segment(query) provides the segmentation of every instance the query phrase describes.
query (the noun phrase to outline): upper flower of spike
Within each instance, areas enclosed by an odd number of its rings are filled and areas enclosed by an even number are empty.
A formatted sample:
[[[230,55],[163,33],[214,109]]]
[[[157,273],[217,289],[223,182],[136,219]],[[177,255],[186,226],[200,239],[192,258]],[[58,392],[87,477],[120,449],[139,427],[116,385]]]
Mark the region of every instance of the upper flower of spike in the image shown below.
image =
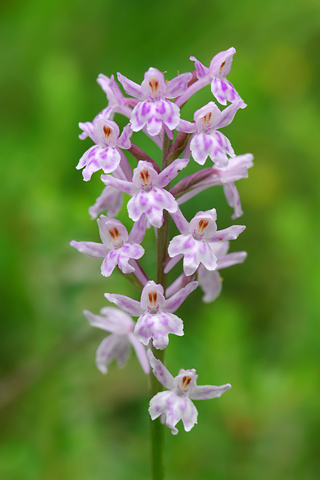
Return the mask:
[[[133,221],[137,221],[144,213],[150,224],[159,229],[163,222],[163,209],[167,210],[171,214],[177,210],[178,206],[176,201],[172,195],[164,188],[172,179],[176,177],[180,170],[186,167],[188,163],[189,159],[177,159],[167,167],[159,174],[155,170],[150,162],[144,161],[139,161],[138,166],[134,169],[132,182],[117,179],[112,176],[101,176],[101,178],[106,185],[112,186],[132,196],[127,205],[129,216]]]
[[[100,237],[103,243],[70,241],[70,245],[74,247],[82,253],[94,258],[104,258],[101,267],[101,274],[107,277],[110,276],[117,265],[123,273],[131,273],[136,270],[129,262],[130,259],[138,259],[142,257],[144,253],[144,248],[140,244],[144,237],[146,226],[145,218],[141,218],[141,221],[135,223],[129,235],[123,224],[118,220],[101,215],[97,221],[99,226]]]
[[[152,136],[160,134],[163,123],[170,138],[172,138],[172,130],[178,125],[180,118],[180,110],[178,106],[166,99],[174,99],[186,91],[188,82],[192,79],[192,73],[186,73],[179,75],[166,84],[163,73],[155,68],[150,68],[145,74],[141,86],[118,73],[118,80],[122,85],[126,93],[138,99],[139,103],[133,109],[130,122],[133,131],[139,131],[146,126],[148,134]]]
[[[213,243],[227,240],[236,239],[241,232],[245,229],[245,226],[235,225],[220,231],[217,230],[216,221],[216,210],[214,209],[202,212],[198,212],[189,224],[179,209],[172,217],[176,224],[182,235],[175,236],[171,241],[168,248],[168,253],[170,257],[174,257],[168,263],[165,268],[166,273],[183,257],[183,268],[185,275],[189,276],[196,272],[200,264],[203,264],[206,269],[212,271],[217,268],[217,258],[212,247]]]
[[[148,349],[148,355],[151,367],[155,376],[162,385],[169,390],[157,394],[151,399],[149,410],[150,415],[153,420],[160,416],[162,423],[165,423],[171,430],[172,434],[177,434],[178,430],[175,425],[182,419],[185,431],[190,431],[197,422],[198,413],[191,399],[196,400],[209,399],[219,397],[227,390],[232,387],[229,383],[221,386],[214,386],[208,385],[198,386],[196,382],[198,377],[196,370],[192,369],[185,370],[181,369],[176,377],[173,377],[160,360],[155,358],[150,349]]]
[[[214,56],[210,63],[209,68],[200,63],[195,57],[191,56],[189,60],[195,61],[196,74],[199,80],[207,79],[208,83],[211,83],[211,91],[221,105],[226,105],[228,101],[232,103],[241,99],[239,95],[231,83],[225,77],[230,73],[233,57],[236,51],[233,47],[225,51],[223,51]]]
[[[116,170],[120,163],[122,153],[120,149],[129,149],[131,145],[130,137],[132,132],[130,125],[125,126],[119,138],[119,128],[117,124],[102,113],[95,118],[92,123],[88,122],[84,123],[79,123],[80,127],[86,135],[90,137],[96,145],[87,150],[81,158],[76,168],[79,169],[85,167],[83,171],[83,177],[85,181],[89,181],[93,173],[101,169],[106,173],[110,173]]]
[[[158,349],[165,349],[169,342],[168,335],[170,333],[180,336],[183,336],[183,323],[181,319],[173,314],[180,306],[188,295],[197,287],[197,282],[191,282],[185,287],[181,289],[174,295],[168,299],[164,299],[164,293],[162,285],[157,285],[154,281],[149,281],[142,290],[141,298],[140,302],[123,295],[105,293],[105,296],[109,301],[114,303],[125,312],[133,316],[139,316],[134,332],[136,336],[143,344],[148,345],[149,340],[153,338],[153,346]]]
[[[216,163],[218,167],[225,167],[228,163],[228,159],[227,155],[231,157],[235,156],[234,151],[228,139],[222,133],[217,131],[217,129],[229,125],[232,121],[238,109],[246,106],[241,99],[226,108],[221,112],[214,102],[210,102],[206,105],[195,112],[194,117],[195,122],[192,123],[184,120],[181,120],[177,129],[184,132],[189,133],[197,132],[192,137],[190,147],[192,155],[196,162],[203,166],[208,156]]]
[[[111,333],[112,334],[104,339],[97,350],[96,359],[96,363],[97,367],[102,373],[107,374],[109,362],[116,358],[119,368],[125,365],[130,355],[130,344],[134,349],[139,361],[146,375],[150,372],[150,367],[145,348],[135,337],[133,333],[135,324],[131,317],[118,309],[111,307],[106,307],[101,310],[100,315],[95,315],[85,309],[83,312],[91,325]]]

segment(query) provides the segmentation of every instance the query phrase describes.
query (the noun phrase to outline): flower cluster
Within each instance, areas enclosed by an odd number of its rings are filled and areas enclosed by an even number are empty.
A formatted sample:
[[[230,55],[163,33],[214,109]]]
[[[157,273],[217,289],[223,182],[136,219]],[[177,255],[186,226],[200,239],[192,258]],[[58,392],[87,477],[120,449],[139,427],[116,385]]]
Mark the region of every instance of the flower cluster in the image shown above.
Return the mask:
[[[212,386],[196,386],[197,376],[195,369],[181,370],[175,379],[157,357],[157,351],[167,349],[170,335],[184,336],[183,320],[175,313],[186,299],[198,286],[204,291],[203,302],[212,302],[220,294],[222,286],[219,270],[244,261],[247,252],[240,251],[229,253],[230,240],[235,240],[246,228],[242,225],[233,225],[220,231],[217,226],[217,211],[211,204],[207,210],[200,211],[192,218],[186,219],[180,207],[200,192],[216,185],[222,185],[227,202],[233,209],[233,220],[242,214],[241,201],[234,181],[247,177],[253,158],[251,154],[237,156],[229,140],[220,130],[231,123],[239,109],[247,107],[226,76],[230,73],[235,48],[231,48],[217,54],[206,68],[193,56],[195,70],[166,81],[163,73],[150,67],[140,85],[118,73],[118,80],[127,96],[124,96],[113,76],[99,75],[98,82],[106,94],[108,105],[90,122],[80,123],[81,139],[90,138],[94,144],[81,157],[76,169],[82,169],[83,179],[88,182],[94,173],[102,170],[103,191],[89,211],[91,218],[97,220],[101,242],[83,241],[72,241],[71,245],[88,256],[102,259],[101,274],[109,278],[117,268],[140,288],[140,298],[136,299],[117,293],[105,293],[106,299],[115,306],[106,306],[98,316],[86,310],[84,314],[91,325],[111,333],[102,341],[97,351],[96,363],[101,373],[107,373],[110,362],[115,358],[120,367],[127,363],[132,345],[145,374],[152,373],[167,390],[158,392],[151,400],[149,411],[152,420],[158,417],[176,434],[176,425],[180,419],[188,432],[197,422],[197,411],[192,400],[220,397],[232,385]],[[182,118],[181,108],[193,94],[207,85],[211,85],[211,92],[223,110],[212,100],[194,112],[193,122]],[[153,255],[142,246],[147,229],[154,227],[157,241],[157,278],[149,278],[142,267],[141,259]],[[159,151],[159,158],[152,158],[133,142],[135,133],[141,130],[153,140]],[[124,193],[131,197],[126,205],[128,217],[133,223],[129,234],[125,225],[116,218],[122,206]],[[166,275],[182,259],[182,270],[167,288]],[[208,166],[182,178],[181,171],[194,161],[202,167],[206,162]],[[130,121],[121,131],[114,119],[115,115],[122,115]],[[168,225],[171,217],[180,233],[170,239]],[[169,186],[174,179],[178,179],[174,186]]]

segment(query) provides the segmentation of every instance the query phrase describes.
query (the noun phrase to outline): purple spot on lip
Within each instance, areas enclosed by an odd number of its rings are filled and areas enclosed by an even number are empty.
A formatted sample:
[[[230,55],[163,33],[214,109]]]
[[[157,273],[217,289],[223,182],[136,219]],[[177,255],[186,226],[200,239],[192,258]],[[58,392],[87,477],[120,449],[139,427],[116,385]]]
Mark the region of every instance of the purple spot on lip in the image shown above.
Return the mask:
[[[160,113],[158,114],[163,115],[166,111],[164,102],[161,102],[156,108],[157,113]]]

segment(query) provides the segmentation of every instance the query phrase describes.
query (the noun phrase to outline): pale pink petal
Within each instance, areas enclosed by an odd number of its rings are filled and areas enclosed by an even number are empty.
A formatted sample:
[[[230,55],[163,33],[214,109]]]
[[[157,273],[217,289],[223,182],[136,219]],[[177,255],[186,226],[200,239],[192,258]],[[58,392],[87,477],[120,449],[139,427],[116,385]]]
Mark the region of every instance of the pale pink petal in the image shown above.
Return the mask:
[[[232,226],[222,230],[217,231],[210,240],[210,242],[220,241],[233,240],[235,239],[245,230],[246,226],[238,225],[234,225]]]
[[[173,387],[173,377],[171,374],[159,359],[156,359],[151,350],[149,349],[146,351],[153,371],[153,373],[157,379],[164,387],[168,389],[172,389]]]
[[[232,207],[234,208],[234,212],[231,218],[234,219],[240,217],[243,213],[241,205],[240,197],[237,189],[234,183],[229,183],[224,185],[223,190],[224,188],[224,193],[228,204]]]
[[[79,136],[80,139],[82,140],[88,137],[89,137],[94,141],[93,127],[94,129],[93,123],[89,122],[83,122],[85,123],[79,122],[79,129],[80,127],[83,131]]]
[[[189,159],[187,158],[180,158],[182,159],[177,159],[175,160],[159,174],[158,179],[158,184],[161,188],[167,185],[178,175],[178,173],[188,165]]]
[[[219,270],[236,264],[243,263],[247,256],[247,252],[241,251],[239,252],[234,252],[220,257],[219,256],[217,261],[218,267],[217,267]]]
[[[135,351],[137,357],[143,370],[146,374],[150,374],[150,366],[145,347],[136,339],[133,333],[129,333],[128,336],[130,342]]]
[[[151,111],[152,102],[148,100],[140,102],[134,107],[134,108],[132,112],[130,121],[132,129],[135,132],[139,131],[146,125],[147,125],[149,115]],[[150,134],[149,129],[149,127],[147,127],[147,133]],[[161,129],[162,124],[160,122],[160,131]]]
[[[138,316],[142,314],[143,310],[141,309],[140,302],[137,301],[132,299],[131,298],[124,295],[118,294],[113,294],[105,293],[105,297],[107,298],[109,302],[116,304],[122,310],[130,315],[134,316]]]
[[[104,183],[105,185],[109,185],[121,191],[130,194],[128,195],[133,195],[137,191],[136,187],[132,184],[132,182],[127,181],[118,179],[110,175],[101,175],[101,179]]]
[[[76,248],[79,252],[83,253],[90,257],[95,258],[104,258],[110,250],[105,245],[101,243],[89,242],[84,241],[78,242],[73,240],[70,243],[71,246]]]
[[[134,323],[131,317],[125,313],[118,309],[113,307],[105,307],[101,310],[100,315],[96,315],[86,310],[83,311],[83,313],[89,322],[90,325],[94,327],[99,328],[108,332],[115,333],[119,335],[125,335],[132,331],[134,327]]]
[[[214,77],[211,83],[211,89],[212,93],[221,105],[226,105],[228,101],[232,103],[241,99],[238,93],[230,82],[225,79],[217,78],[219,77]]]
[[[205,294],[202,299],[204,303],[209,303],[213,301],[220,295],[222,288],[222,283],[220,275],[218,271],[210,271],[206,269],[203,265],[199,265],[198,274],[197,278],[199,285]]]
[[[146,313],[140,316],[137,321],[134,332],[135,335],[143,344],[148,345],[150,339],[153,339],[153,344],[155,348],[160,349],[166,348],[169,342],[168,334],[172,333],[179,336],[183,336],[183,323],[181,319],[175,315],[161,310],[159,313],[153,314],[148,314]]]
[[[193,56],[190,56],[190,60],[195,62],[195,65],[197,77],[198,79],[203,78],[209,75],[209,68],[204,66],[204,65]]]
[[[235,115],[239,108],[244,109],[247,105],[241,100],[233,103],[224,109],[221,113],[220,121],[219,122],[216,126],[216,128],[221,128],[226,126],[230,124],[234,118]]]
[[[144,238],[148,223],[145,215],[141,215],[139,219],[138,220],[134,222],[133,226],[129,235],[129,241],[132,243],[140,244]]]
[[[194,159],[198,164],[203,165],[208,157],[209,156],[214,156],[215,147],[217,147],[217,143],[212,135],[204,133],[205,132],[200,132],[195,134],[192,138],[190,145],[191,152]],[[216,152],[219,153],[219,151],[223,153],[222,149],[216,149]]]
[[[196,127],[195,123],[180,119],[179,123],[176,128],[179,132],[192,133],[193,133],[197,130]]]
[[[196,281],[188,283],[184,288],[183,288],[170,298],[165,301],[165,309],[167,312],[174,313],[181,305],[190,293],[196,289],[198,285]]]
[[[129,149],[131,146],[131,141],[132,131],[130,123],[123,128],[123,129],[122,133],[119,138],[117,142],[117,146],[123,149]]]
[[[215,398],[219,397],[226,391],[231,388],[231,384],[227,384],[220,386],[216,386],[206,385],[196,386],[195,388],[190,395],[190,398],[194,400],[201,400]]]
[[[140,100],[143,98],[141,90],[141,86],[125,77],[125,76],[118,72],[117,76],[119,81],[127,94]]]
[[[103,261],[101,267],[101,274],[106,277],[109,277],[112,273],[114,269],[118,264],[119,260],[119,254],[117,250],[111,250],[107,255]]]
[[[102,373],[106,374],[108,371],[108,367],[110,363],[113,359],[116,359],[119,367],[123,367],[126,363],[130,355],[130,344],[126,335],[118,335],[112,334],[105,338],[102,342],[98,348],[96,356],[96,363],[97,367]]]
[[[121,208],[123,199],[123,193],[113,187],[109,186],[105,187],[101,195],[97,199],[94,205],[89,208],[89,213],[92,219],[96,219],[100,213],[106,211],[109,218],[110,217],[115,217],[119,212]]]
[[[181,254],[179,255],[177,255],[169,260],[164,269],[164,273],[166,274],[171,271],[171,270],[183,257],[183,255]]]
[[[142,214],[145,214],[150,224],[157,228],[160,228],[163,222],[163,210],[165,209],[171,213],[177,210],[177,204],[174,198],[170,193],[163,189],[154,187],[153,189],[147,192],[143,191],[139,192],[130,199],[127,205],[129,217],[134,221],[138,220]]]
[[[186,91],[188,82],[192,79],[192,73],[188,72],[177,76],[166,84],[166,88],[165,97],[171,99],[175,98],[180,95],[184,92]]]
[[[171,216],[179,231],[184,234],[188,234],[189,230],[189,224],[183,215],[179,207],[176,212],[172,213]]]
[[[234,46],[225,51],[222,51],[215,55],[212,59],[209,66],[210,74],[215,76],[226,77],[230,72],[234,54],[236,53]]]

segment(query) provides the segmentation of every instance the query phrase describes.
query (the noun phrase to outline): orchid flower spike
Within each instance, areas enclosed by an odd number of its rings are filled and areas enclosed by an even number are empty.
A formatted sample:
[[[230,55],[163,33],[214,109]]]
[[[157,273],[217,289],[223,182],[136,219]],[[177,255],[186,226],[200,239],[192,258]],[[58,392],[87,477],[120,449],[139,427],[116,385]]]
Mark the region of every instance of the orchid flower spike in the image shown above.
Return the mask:
[[[135,351],[142,368],[147,375],[150,371],[150,367],[145,348],[135,337],[133,333],[135,324],[131,317],[118,309],[113,307],[106,307],[101,310],[100,315],[96,315],[86,310],[82,311],[91,325],[111,333],[112,334],[104,339],[98,348],[96,356],[96,363],[97,367],[103,374],[107,373],[110,362],[115,358],[119,367],[123,367],[127,362],[130,355],[131,345]]]
[[[152,421],[161,416],[161,421],[169,427],[174,435],[179,432],[175,425],[182,419],[185,431],[190,431],[197,422],[198,411],[191,400],[204,400],[219,397],[227,390],[232,387],[229,383],[221,386],[204,385],[199,387],[196,382],[198,377],[196,370],[192,369],[185,370],[181,369],[176,377],[173,377],[160,360],[156,359],[149,348],[147,352],[154,375],[163,386],[169,390],[160,392],[153,397],[150,402],[149,411]]]
[[[101,275],[108,277],[111,275],[117,265],[123,273],[131,273],[136,270],[130,263],[130,259],[140,259],[144,253],[144,249],[140,244],[144,237],[146,226],[146,221],[144,216],[140,221],[134,224],[129,235],[124,225],[118,220],[101,215],[97,221],[98,223],[100,235],[102,243],[88,242],[84,241],[78,242],[73,240],[69,243],[79,251],[90,257],[97,258],[104,258],[101,267]]]
[[[173,139],[172,130],[176,128],[180,119],[180,111],[179,107],[167,99],[173,99],[186,91],[188,82],[192,79],[192,73],[186,73],[179,75],[166,84],[163,73],[155,68],[150,68],[145,74],[141,86],[118,73],[118,80],[122,85],[127,94],[133,96],[139,100],[138,104],[133,109],[130,122],[134,132],[142,130],[145,126],[149,135],[154,136],[160,134],[163,124],[170,139]]]
[[[169,340],[167,335],[171,333],[179,336],[183,336],[183,323],[181,319],[173,314],[180,306],[186,298],[197,286],[197,282],[191,282],[185,287],[181,289],[174,295],[168,299],[165,300],[163,286],[152,281],[149,281],[142,290],[141,298],[140,302],[123,295],[106,293],[105,296],[111,302],[115,304],[125,312],[133,316],[139,317],[135,326],[134,333],[137,339],[147,346],[152,338],[155,349],[163,349],[167,347]]]

